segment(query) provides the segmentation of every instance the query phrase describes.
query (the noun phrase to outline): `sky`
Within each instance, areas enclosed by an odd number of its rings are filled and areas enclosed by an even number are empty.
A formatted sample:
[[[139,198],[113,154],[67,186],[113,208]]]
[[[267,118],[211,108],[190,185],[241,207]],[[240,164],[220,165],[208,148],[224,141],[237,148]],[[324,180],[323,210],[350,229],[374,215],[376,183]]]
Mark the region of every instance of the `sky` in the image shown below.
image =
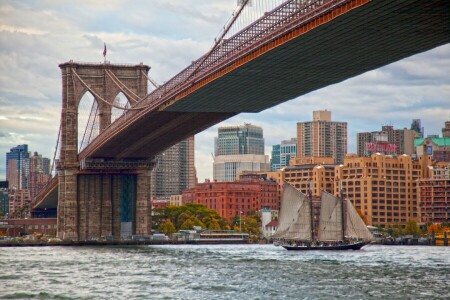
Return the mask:
[[[103,62],[103,44],[108,45],[107,59],[112,63],[148,64],[151,68],[149,76],[159,83],[163,83],[208,51],[235,9],[237,0],[160,0],[138,1],[113,0],[107,1],[90,0],[68,1],[63,0],[19,1],[0,0],[0,180],[4,180],[6,154],[11,148],[21,144],[28,144],[31,151],[53,159],[59,127],[61,107],[61,76],[58,64],[73,60],[79,62]],[[270,155],[272,145],[296,136],[296,123],[310,121],[314,110],[331,110],[333,121],[348,122],[348,152],[356,152],[356,132],[377,131],[384,125],[392,125],[396,128],[409,128],[413,119],[421,119],[426,134],[440,134],[445,121],[450,120],[450,43],[442,46],[347,80],[321,89],[256,114],[241,114],[212,127],[196,135],[195,150],[196,169],[199,181],[212,177],[212,154],[214,150],[214,140],[219,126],[251,124],[263,127],[265,142],[265,154]]]

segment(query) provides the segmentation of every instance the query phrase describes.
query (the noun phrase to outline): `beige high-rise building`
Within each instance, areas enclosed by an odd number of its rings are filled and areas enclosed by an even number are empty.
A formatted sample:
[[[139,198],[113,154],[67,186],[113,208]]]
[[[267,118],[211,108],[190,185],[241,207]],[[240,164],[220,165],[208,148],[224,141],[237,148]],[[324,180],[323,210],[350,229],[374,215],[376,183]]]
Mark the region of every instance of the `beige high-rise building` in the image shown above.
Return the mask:
[[[442,162],[438,163],[434,163],[433,166],[429,166],[429,175],[423,178],[418,181],[418,191],[420,211],[420,221],[422,224],[437,223],[446,223],[450,222],[450,163],[446,162]]]
[[[331,112],[326,110],[324,111],[313,111],[313,121],[307,122],[301,122],[297,123],[297,158],[301,159],[305,157],[333,157],[336,163],[341,164],[347,151],[347,122],[337,122],[331,121]]]
[[[370,225],[380,226],[384,227],[392,225],[405,225],[409,220],[420,221],[420,215],[417,188],[417,181],[421,178],[427,175],[429,165],[431,165],[431,159],[426,156],[419,157],[419,160],[413,160],[409,155],[394,156],[379,154],[374,154],[369,157],[360,157],[356,155],[347,155],[344,160],[344,164],[340,166],[336,166],[336,174],[335,195],[339,195],[341,186],[344,192],[345,197],[351,200],[356,209],[365,215]]]

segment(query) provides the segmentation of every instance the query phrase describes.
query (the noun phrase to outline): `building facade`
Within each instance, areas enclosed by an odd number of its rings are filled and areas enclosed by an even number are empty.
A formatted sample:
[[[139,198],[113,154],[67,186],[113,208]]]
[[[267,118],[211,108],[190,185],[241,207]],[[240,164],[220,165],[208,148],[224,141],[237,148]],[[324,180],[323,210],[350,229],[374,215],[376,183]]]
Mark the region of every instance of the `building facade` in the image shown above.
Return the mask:
[[[416,138],[423,138],[424,136],[424,129],[421,125],[421,120],[419,119],[413,119],[410,129],[416,132]]]
[[[422,224],[437,223],[446,223],[450,222],[450,163],[439,163],[429,167],[429,177],[418,180],[418,189],[420,212],[420,221]]]
[[[327,164],[323,165],[319,163],[314,163],[312,164],[308,164],[291,166],[284,168],[284,180],[306,195],[308,195],[308,192],[311,188],[312,196],[315,197],[321,197],[322,191],[326,191],[330,193],[334,192],[335,164]]]
[[[266,171],[270,171],[270,164],[268,155],[246,154],[242,154],[240,155],[223,155],[214,157],[213,172],[213,177],[215,181],[225,182],[232,182],[237,180],[240,173],[247,171],[253,172]]]
[[[9,193],[9,216],[17,218],[28,218],[30,214],[30,206],[32,201],[29,190],[25,189],[17,190],[12,188]]]
[[[386,227],[392,225],[405,225],[409,220],[419,221],[420,215],[418,202],[417,185],[418,180],[426,175],[428,166],[431,165],[431,159],[425,156],[418,159],[420,160],[413,160],[411,156],[406,155],[396,156],[384,155],[378,153],[368,157],[361,157],[354,155],[347,155],[344,160],[344,164],[336,167],[335,171],[336,181],[334,188],[334,194],[339,196],[341,187],[343,189],[345,197],[351,200],[356,209],[367,218],[369,225]]]
[[[263,128],[249,124],[245,124],[241,126],[229,126],[219,127],[218,132],[218,137],[215,138],[215,156],[228,155],[253,154],[264,155],[264,147]]]
[[[425,138],[415,138],[414,143],[417,155],[426,155],[431,156],[433,160],[443,162],[450,162],[450,137],[429,137]]]
[[[0,217],[9,215],[9,194],[7,188],[0,188]]]
[[[196,176],[194,154],[194,147],[195,143],[194,136],[193,136],[171,147],[159,155],[155,158],[156,164],[152,172],[151,192],[153,197],[169,197],[173,195],[180,195],[183,190],[193,187],[196,182]]]
[[[43,157],[36,152],[34,152],[34,155],[29,158],[30,164],[30,168],[28,178],[28,190],[29,188],[31,198],[33,199],[43,187],[47,184],[51,177],[50,170],[50,159]]]
[[[280,144],[272,146],[272,153],[270,161],[270,167],[271,171],[275,171],[289,165],[290,160],[295,158],[297,155],[297,138],[292,138],[289,140],[283,140]]]
[[[297,158],[308,157],[333,157],[337,163],[342,163],[344,157],[347,152],[347,122],[337,122],[331,121],[331,111],[313,111],[313,122],[301,122],[297,123]]]
[[[218,131],[218,136],[215,140],[215,153],[213,165],[213,179],[216,181],[225,181],[229,182],[236,181],[240,173],[246,171],[256,172],[261,171],[266,171],[270,170],[269,156],[264,155],[264,144],[263,131],[261,127],[255,126],[250,124],[246,124],[242,126],[234,126],[220,127]]]
[[[28,187],[27,180],[29,172],[29,156],[28,147],[27,143],[22,145],[19,145],[10,149],[10,152],[6,153],[6,171],[7,179],[10,188],[21,189],[27,189]]]
[[[400,155],[404,154],[411,155],[415,153],[414,142],[417,132],[414,130],[406,129],[394,129],[394,127],[390,125],[382,126],[382,131],[365,132],[357,134],[357,154],[360,156],[369,156],[375,153],[379,153],[387,155]]]
[[[279,210],[280,198],[279,200],[278,184],[271,180],[253,180],[245,179],[245,180],[233,182],[213,182],[207,181],[203,183],[196,184],[195,188],[190,189],[183,192],[183,203],[194,203],[201,204],[210,209],[218,211],[219,215],[230,223],[233,218],[259,211],[263,207],[267,207],[271,210]]]
[[[442,136],[445,138],[450,138],[450,120],[444,123],[444,127],[442,129]]]

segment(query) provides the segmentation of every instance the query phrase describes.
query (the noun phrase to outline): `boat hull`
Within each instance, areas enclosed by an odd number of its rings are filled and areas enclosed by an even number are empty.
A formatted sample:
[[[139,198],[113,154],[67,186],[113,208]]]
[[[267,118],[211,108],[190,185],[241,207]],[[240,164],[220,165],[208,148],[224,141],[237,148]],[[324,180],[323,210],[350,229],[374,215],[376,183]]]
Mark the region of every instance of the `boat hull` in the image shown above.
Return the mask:
[[[318,250],[330,250],[334,251],[345,250],[360,250],[363,246],[367,245],[367,242],[356,242],[358,243],[347,244],[328,246],[305,246],[285,245],[280,245],[287,250],[299,251]]]

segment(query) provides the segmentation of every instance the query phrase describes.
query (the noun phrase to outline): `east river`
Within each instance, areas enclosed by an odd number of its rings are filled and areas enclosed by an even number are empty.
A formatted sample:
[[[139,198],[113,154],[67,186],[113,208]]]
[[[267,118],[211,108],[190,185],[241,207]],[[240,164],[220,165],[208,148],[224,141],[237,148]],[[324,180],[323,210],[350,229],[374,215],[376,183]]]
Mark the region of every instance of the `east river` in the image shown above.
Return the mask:
[[[334,252],[317,251],[307,252],[291,252],[271,245],[168,245],[163,246],[113,247],[32,247],[0,248],[0,298],[9,299],[337,299],[450,299],[450,247],[411,246],[389,246],[369,245],[358,251]]]

